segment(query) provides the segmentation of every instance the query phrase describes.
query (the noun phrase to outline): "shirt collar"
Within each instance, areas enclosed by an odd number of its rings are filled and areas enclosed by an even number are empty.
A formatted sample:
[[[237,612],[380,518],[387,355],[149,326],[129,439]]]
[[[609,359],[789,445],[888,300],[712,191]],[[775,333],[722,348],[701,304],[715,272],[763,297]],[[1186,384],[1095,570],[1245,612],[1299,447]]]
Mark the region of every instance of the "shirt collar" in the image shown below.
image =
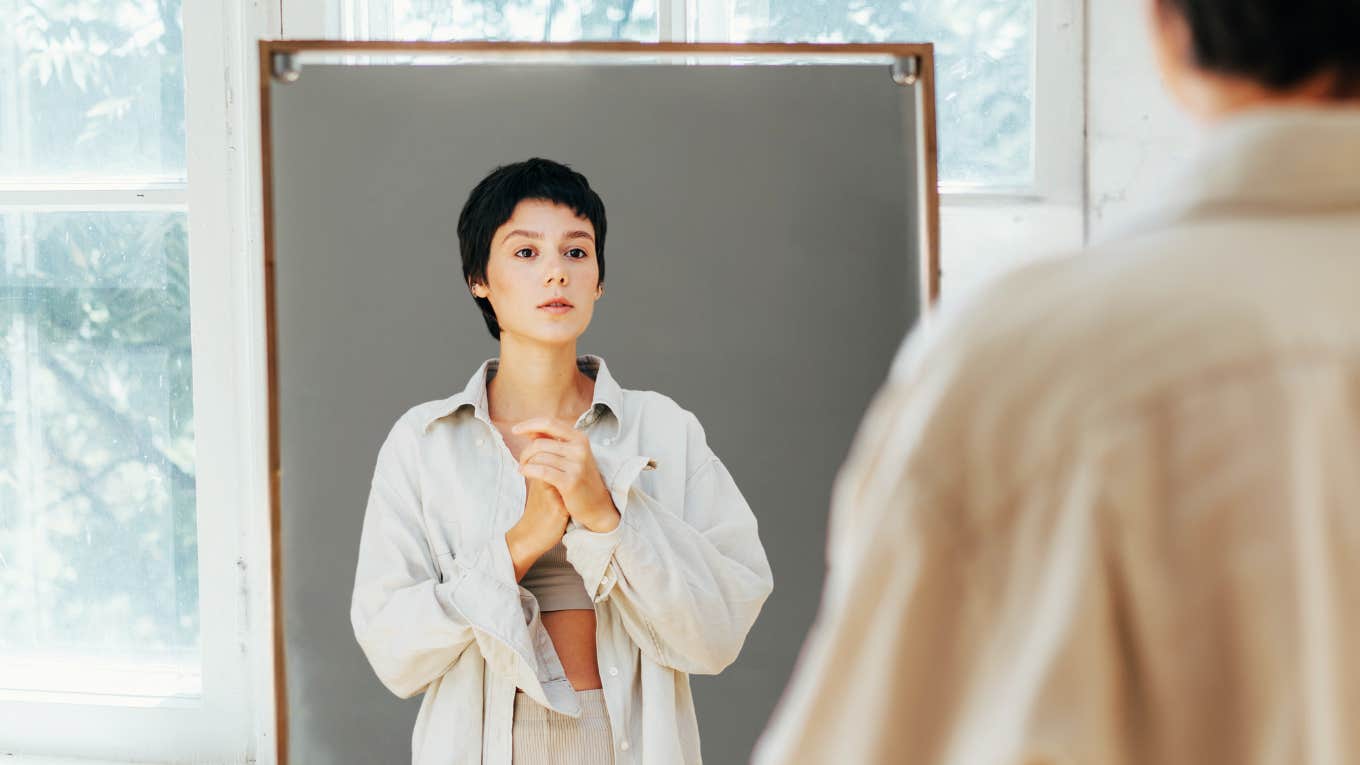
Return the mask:
[[[575,426],[581,428],[591,425],[603,415],[606,409],[612,415],[621,430],[622,390],[609,371],[604,359],[600,355],[584,354],[576,358],[577,368],[595,379],[592,407],[577,419]],[[488,376],[499,368],[499,359],[494,357],[483,361],[476,371],[469,379],[463,390],[441,401],[430,411],[423,424],[426,433],[436,420],[443,418],[465,406],[471,406],[476,417],[490,424],[487,388]]]
[[[1200,130],[1190,161],[1161,198],[1115,230],[1109,239],[1202,217],[1249,215],[1254,212],[1309,213],[1360,208],[1360,108],[1280,107],[1247,110]]]

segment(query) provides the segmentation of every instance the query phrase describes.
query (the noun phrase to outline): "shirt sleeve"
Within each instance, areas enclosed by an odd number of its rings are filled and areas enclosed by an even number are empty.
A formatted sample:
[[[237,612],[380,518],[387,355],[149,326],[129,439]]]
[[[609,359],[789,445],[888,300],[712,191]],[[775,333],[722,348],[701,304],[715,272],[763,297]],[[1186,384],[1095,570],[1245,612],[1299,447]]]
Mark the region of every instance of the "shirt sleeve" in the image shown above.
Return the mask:
[[[539,664],[530,642],[530,627],[538,618],[537,602],[518,586],[506,541],[498,534],[481,546],[453,559],[446,578],[437,564],[435,556],[452,556],[451,551],[433,551],[423,526],[418,467],[418,433],[399,420],[380,448],[363,523],[351,607],[351,621],[356,639],[381,682],[401,699],[423,692],[433,680],[447,672],[475,640],[489,667],[516,679],[517,684],[538,696],[544,694],[540,682],[560,673]]]
[[[626,459],[605,478],[622,517],[616,528],[603,534],[571,524],[563,540],[568,556],[597,602],[608,600],[641,651],[659,665],[694,674],[718,674],[735,660],[753,623],[773,587],[771,570],[758,534],[757,519],[723,463],[702,442],[702,429],[691,413],[686,413],[691,437],[699,436],[698,460],[686,481],[682,506],[666,506],[640,488],[636,480],[651,462],[643,455]]]

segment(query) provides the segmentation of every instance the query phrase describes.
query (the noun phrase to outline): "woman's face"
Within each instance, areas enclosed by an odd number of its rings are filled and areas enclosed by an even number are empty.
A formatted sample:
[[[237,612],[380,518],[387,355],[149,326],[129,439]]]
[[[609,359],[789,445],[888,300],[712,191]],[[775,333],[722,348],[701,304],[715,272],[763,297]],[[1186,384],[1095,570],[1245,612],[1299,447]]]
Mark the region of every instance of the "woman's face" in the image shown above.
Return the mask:
[[[601,292],[593,226],[588,219],[578,217],[572,209],[546,200],[528,199],[519,202],[510,218],[493,233],[486,271],[487,285],[473,285],[473,294],[490,299],[503,335],[510,332],[541,343],[574,342],[587,328],[593,314],[593,307]],[[555,298],[568,301],[570,308],[552,309],[541,306]]]

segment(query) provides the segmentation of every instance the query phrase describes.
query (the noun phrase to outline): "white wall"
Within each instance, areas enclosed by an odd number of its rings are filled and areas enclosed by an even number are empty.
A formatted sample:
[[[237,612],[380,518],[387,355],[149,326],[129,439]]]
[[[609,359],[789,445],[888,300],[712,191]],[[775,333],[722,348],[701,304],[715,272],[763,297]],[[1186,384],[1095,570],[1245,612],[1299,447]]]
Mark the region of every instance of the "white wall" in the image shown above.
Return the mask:
[[[1177,109],[1164,91],[1155,65],[1145,9],[1148,0],[1088,0],[1088,74],[1087,107],[1088,133],[1088,190],[1086,202],[1091,241],[1098,242],[1109,227],[1157,197],[1160,186],[1187,157],[1195,130],[1192,122]]]
[[[1005,270],[1031,260],[1080,247],[1082,242],[1082,211],[1080,203],[1018,202],[961,202],[945,199],[941,206],[941,300],[951,300],[972,290]]]

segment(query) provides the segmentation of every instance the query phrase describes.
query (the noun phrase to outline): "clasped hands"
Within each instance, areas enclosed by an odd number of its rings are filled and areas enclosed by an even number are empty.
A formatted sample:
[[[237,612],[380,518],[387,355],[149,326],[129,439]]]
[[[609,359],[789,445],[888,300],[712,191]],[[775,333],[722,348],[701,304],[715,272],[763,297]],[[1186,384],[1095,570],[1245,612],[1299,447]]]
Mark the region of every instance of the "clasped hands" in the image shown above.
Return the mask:
[[[520,452],[518,470],[525,478],[543,481],[556,491],[571,519],[592,532],[610,532],[619,524],[620,514],[595,461],[587,435],[563,420],[540,416],[518,423],[511,428],[514,434],[535,434],[535,439]]]

